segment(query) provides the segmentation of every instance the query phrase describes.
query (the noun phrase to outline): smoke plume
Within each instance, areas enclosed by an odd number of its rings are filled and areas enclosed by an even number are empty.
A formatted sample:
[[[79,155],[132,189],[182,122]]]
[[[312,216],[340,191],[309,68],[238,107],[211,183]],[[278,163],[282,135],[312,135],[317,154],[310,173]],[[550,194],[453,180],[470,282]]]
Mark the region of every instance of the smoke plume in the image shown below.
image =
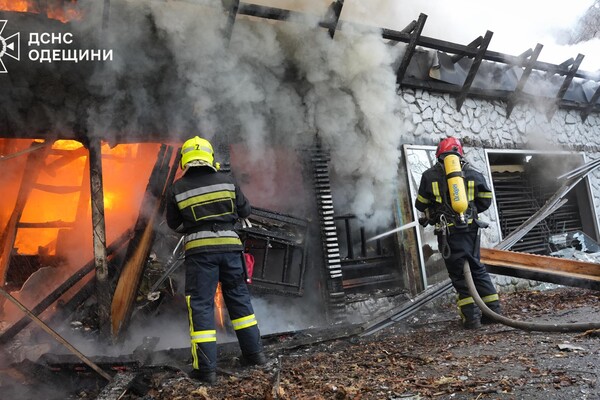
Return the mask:
[[[403,131],[403,119],[396,92],[394,65],[401,51],[384,43],[378,30],[338,32],[333,41],[326,32],[303,20],[298,23],[270,23],[238,17],[229,41],[227,31],[227,14],[219,7],[209,7],[183,2],[165,2],[112,1],[109,26],[99,38],[98,47],[114,49],[115,60],[97,67],[90,79],[90,87],[97,101],[89,108],[87,124],[90,134],[122,136],[126,132],[170,132],[176,142],[195,133],[210,139],[226,136],[230,143],[243,143],[252,155],[249,162],[262,162],[269,146],[300,150],[309,146],[317,133],[330,151],[336,204],[344,212],[353,212],[371,228],[391,223],[390,207],[393,199]],[[92,37],[101,23],[102,9],[97,2],[81,2],[87,9],[85,18],[76,26],[81,36]]]

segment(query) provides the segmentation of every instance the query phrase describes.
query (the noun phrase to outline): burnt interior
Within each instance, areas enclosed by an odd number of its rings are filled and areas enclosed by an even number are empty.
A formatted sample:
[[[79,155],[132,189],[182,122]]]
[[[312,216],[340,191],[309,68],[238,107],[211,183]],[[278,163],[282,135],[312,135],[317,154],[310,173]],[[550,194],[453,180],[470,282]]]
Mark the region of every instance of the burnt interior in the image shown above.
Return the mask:
[[[584,162],[579,155],[567,154],[488,153],[496,202],[502,235],[505,237],[533,215],[536,211],[540,209],[561,186],[563,181],[557,178],[580,166]],[[596,239],[596,231],[591,213],[592,209],[587,181],[583,180],[564,196],[566,203],[538,224],[517,243],[512,246],[513,250],[547,255],[553,251],[550,241],[553,235],[576,231],[582,231]]]

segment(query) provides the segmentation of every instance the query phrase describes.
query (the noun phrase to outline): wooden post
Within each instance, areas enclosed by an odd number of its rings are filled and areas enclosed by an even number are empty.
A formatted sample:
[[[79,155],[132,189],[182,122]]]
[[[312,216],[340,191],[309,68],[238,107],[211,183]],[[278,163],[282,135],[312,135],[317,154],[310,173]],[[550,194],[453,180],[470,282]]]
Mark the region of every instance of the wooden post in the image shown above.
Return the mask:
[[[100,331],[107,336],[109,332],[110,306],[111,298],[109,289],[107,259],[104,205],[103,182],[101,151],[101,144],[99,139],[91,138],[88,143],[90,172],[90,183],[92,222],[94,260],[96,275],[96,286],[97,310],[98,314]]]
[[[47,325],[16,299],[7,292],[0,288],[0,294],[9,300],[24,312],[30,318],[45,331],[62,344],[77,357],[109,382],[112,380],[112,377],[104,371],[101,368],[73,346],[55,331]]]

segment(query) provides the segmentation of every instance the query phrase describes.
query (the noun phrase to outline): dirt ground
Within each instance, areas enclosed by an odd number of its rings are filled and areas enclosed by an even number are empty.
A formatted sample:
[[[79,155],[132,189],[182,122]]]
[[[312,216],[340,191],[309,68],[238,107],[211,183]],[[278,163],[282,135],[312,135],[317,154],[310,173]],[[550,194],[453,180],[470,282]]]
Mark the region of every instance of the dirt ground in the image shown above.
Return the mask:
[[[279,343],[269,343],[266,348],[270,361],[266,367],[242,368],[235,357],[221,357],[217,386],[207,387],[198,384],[176,369],[149,369],[143,381],[128,389],[121,388],[115,399],[215,399],[407,399],[411,400],[424,399],[600,399],[600,386],[597,382],[600,371],[600,330],[572,333],[529,332],[497,324],[470,331],[462,329],[453,306],[436,305],[427,307],[403,321],[369,336],[351,335],[337,339],[287,347]],[[553,290],[510,293],[502,296],[505,315],[515,319],[565,323],[570,322],[600,322],[600,293],[576,288],[562,288]],[[87,390],[73,394],[68,398],[96,398],[98,392]]]

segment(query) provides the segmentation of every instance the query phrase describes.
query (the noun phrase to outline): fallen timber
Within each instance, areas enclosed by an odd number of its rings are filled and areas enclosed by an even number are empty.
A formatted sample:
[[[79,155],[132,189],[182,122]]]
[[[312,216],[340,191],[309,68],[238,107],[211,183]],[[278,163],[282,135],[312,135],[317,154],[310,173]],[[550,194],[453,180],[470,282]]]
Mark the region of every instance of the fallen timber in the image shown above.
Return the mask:
[[[31,309],[31,313],[37,317],[63,296],[69,290],[93,271],[95,267],[94,260],[91,260],[60,285],[51,293],[39,302],[36,306]],[[25,316],[6,329],[0,336],[0,344],[5,344],[15,336],[31,322],[30,318]],[[112,257],[129,239],[131,235],[131,231],[126,231],[109,246],[107,248],[108,255]]]
[[[541,281],[569,286],[600,290],[600,265],[594,263],[548,256],[495,249],[481,248],[481,262],[486,265],[487,270],[491,273]]]
[[[45,331],[79,358],[79,359],[105,379],[110,382],[112,377],[67,341],[55,331],[36,316],[20,302],[7,292],[0,288],[0,294],[5,297],[14,304]]]
[[[155,165],[151,173],[134,230],[134,235],[129,244],[123,265],[111,303],[111,333],[114,341],[121,339],[128,327],[134,306],[135,297],[140,285],[142,275],[155,238],[158,221],[164,210],[166,191],[173,181],[178,167],[179,156],[176,156],[174,162],[170,165],[173,151],[173,147],[162,144]]]

